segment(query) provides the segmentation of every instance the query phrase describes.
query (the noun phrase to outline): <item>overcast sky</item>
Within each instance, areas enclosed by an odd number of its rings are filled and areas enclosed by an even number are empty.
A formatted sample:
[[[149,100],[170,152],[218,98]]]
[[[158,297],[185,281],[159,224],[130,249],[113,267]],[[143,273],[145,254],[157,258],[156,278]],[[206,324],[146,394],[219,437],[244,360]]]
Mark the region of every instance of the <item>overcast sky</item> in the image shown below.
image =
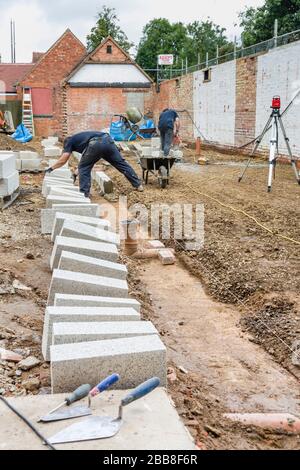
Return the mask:
[[[103,5],[115,8],[120,21],[120,25],[130,40],[137,44],[141,36],[143,27],[147,22],[154,18],[163,17],[167,18],[172,22],[182,21],[186,23],[196,20],[205,20],[208,16],[216,23],[226,28],[228,36],[233,40],[234,34],[239,35],[240,29],[234,24],[238,22],[238,12],[242,10],[247,6],[261,6],[265,0],[184,0],[180,2],[175,0],[142,0],[107,0],[103,2],[98,0],[77,1],[73,0],[0,0],[0,29],[1,33],[0,52],[3,62],[10,62],[10,18],[14,19],[16,23],[16,50],[17,62],[31,62],[32,51],[46,51],[59,36],[69,27],[85,44],[87,35],[94,24],[97,12],[101,11]]]

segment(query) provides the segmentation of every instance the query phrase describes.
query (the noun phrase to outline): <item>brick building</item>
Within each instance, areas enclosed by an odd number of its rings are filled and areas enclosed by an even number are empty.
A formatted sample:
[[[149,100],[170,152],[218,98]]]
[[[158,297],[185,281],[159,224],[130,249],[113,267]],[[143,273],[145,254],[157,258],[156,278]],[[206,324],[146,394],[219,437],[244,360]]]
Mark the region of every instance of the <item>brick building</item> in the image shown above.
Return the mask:
[[[85,47],[75,35],[68,29],[51,47],[45,54],[35,53],[34,58],[36,62],[32,65],[23,78],[19,81],[17,91],[19,98],[24,93],[30,92],[32,101],[32,110],[35,130],[35,134],[39,136],[57,135],[62,136],[86,129],[99,129],[109,126],[113,114],[124,114],[129,106],[137,106],[144,111],[145,95],[151,92],[152,81],[134,61],[121,48],[111,37],[106,38],[94,51],[88,53]]]
[[[98,129],[109,127],[113,114],[124,114],[129,107],[136,106],[143,112],[147,95],[151,92],[152,81],[148,76],[120,47],[112,38],[108,37],[94,51],[87,55],[64,81],[64,125],[63,130],[64,134],[71,133],[89,128]]]

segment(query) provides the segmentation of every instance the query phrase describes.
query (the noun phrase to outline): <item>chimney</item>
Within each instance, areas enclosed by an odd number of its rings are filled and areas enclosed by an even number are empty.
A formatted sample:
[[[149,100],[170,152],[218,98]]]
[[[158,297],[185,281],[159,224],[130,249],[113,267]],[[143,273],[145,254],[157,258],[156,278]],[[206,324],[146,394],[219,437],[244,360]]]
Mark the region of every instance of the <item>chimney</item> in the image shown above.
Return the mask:
[[[37,52],[33,52],[32,57],[32,63],[37,63],[41,58],[44,54],[45,53]]]

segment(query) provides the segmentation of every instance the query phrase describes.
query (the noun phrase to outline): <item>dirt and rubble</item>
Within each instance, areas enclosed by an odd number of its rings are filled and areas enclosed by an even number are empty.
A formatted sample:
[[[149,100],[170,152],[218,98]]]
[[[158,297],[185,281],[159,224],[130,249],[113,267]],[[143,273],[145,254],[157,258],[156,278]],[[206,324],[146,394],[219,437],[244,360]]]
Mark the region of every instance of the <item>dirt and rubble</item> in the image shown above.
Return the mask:
[[[43,149],[43,148],[41,144],[41,139],[38,137],[34,137],[31,142],[26,143],[22,143],[18,142],[13,139],[8,135],[4,133],[0,132],[0,149],[2,150],[13,151],[20,151],[24,150],[38,152],[41,156]]]
[[[297,219],[300,193],[289,167],[280,166],[272,195],[265,193],[266,171],[263,164],[250,170],[245,181],[238,186],[236,179],[240,169],[235,163],[244,160],[208,152],[204,153],[212,163],[204,167],[194,166],[195,157],[188,152],[185,156],[187,163],[174,169],[170,186],[165,190],[160,190],[153,176],[144,193],[134,192],[124,178],[111,168],[105,169],[115,182],[116,194],[108,199],[116,203],[118,194],[126,194],[130,205],[141,201],[149,207],[151,203],[205,203],[205,246],[198,252],[187,252],[173,241],[165,242],[176,249],[179,267],[187,271],[204,286],[207,295],[235,311],[236,327],[249,343],[266,350],[266,364],[277,361],[297,375],[298,369],[291,365],[291,353],[285,344],[291,345],[300,329],[299,310],[299,262],[296,244],[271,235],[242,213],[227,207],[245,211],[277,234],[300,240]],[[52,247],[49,236],[40,236],[40,210],[45,204],[40,192],[42,175],[23,175],[21,179],[22,189],[20,197],[13,206],[0,214],[0,347],[18,353],[24,358],[35,358],[37,362],[33,368],[26,371],[19,369],[18,363],[0,361],[0,392],[6,396],[49,393],[50,378],[49,365],[42,360],[41,341],[43,318],[51,275],[47,264]],[[169,351],[169,390],[179,413],[201,449],[295,449],[300,447],[299,438],[230,423],[221,417],[228,409],[224,404],[223,395],[201,368],[190,370],[178,357],[179,352],[184,355],[186,338],[167,325],[172,314],[167,317],[154,301],[147,282],[149,277],[148,261],[137,261],[123,255],[129,270],[130,294],[141,301],[143,318],[152,320],[160,331]],[[102,199],[94,192],[93,201],[101,203]],[[188,326],[183,314],[180,327]],[[158,270],[158,279],[164,276],[163,270]],[[131,156],[129,160],[135,167],[136,159]],[[276,337],[264,325],[276,331]],[[284,343],[280,342],[279,337],[284,337]],[[290,380],[287,374],[286,383]]]
[[[293,342],[300,339],[300,266],[299,255],[300,233],[299,214],[300,190],[291,167],[285,164],[278,165],[276,178],[271,195],[266,192],[267,176],[267,165],[260,159],[254,161],[243,181],[238,184],[238,177],[246,161],[245,157],[230,156],[210,151],[203,153],[211,163],[203,167],[193,163],[197,158],[188,151],[185,155],[185,164],[180,164],[171,172],[171,183],[167,190],[160,189],[155,178],[150,175],[150,181],[144,193],[133,192],[125,180],[110,168],[108,172],[117,182],[117,187],[121,194],[127,194],[129,207],[139,202],[145,204],[149,208],[158,202],[168,204],[181,203],[204,204],[205,214],[205,245],[200,251],[188,252],[184,250],[184,241],[165,240],[166,245],[174,247],[178,257],[188,270],[202,281],[209,295],[222,302],[236,304],[242,313],[241,327],[254,334],[253,340],[264,347],[273,357],[300,377],[300,370],[291,364]],[[137,168],[135,156],[128,159]],[[273,330],[273,334],[269,332],[270,318]]]

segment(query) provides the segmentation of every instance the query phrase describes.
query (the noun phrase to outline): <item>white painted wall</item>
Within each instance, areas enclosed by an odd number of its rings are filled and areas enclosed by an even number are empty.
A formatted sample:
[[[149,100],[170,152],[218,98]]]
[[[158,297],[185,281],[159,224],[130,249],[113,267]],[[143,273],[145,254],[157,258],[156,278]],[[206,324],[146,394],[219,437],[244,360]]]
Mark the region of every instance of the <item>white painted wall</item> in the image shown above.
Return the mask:
[[[228,145],[234,145],[235,124],[236,90],[236,61],[231,61],[211,68],[211,82],[203,83],[204,76],[203,71],[194,72],[194,90],[193,94],[194,108],[194,119],[197,125],[206,139]],[[198,132],[195,128],[195,137],[199,136]]]
[[[257,88],[256,117],[256,136],[261,133],[271,112],[270,107],[273,95],[280,95],[282,102],[282,110],[286,107],[295,94],[300,88],[300,42],[296,42],[273,50],[266,54],[258,57]],[[283,119],[287,134],[290,139],[290,143],[292,150],[295,155],[300,156],[300,95],[295,105],[291,107]],[[287,154],[286,146],[282,138],[280,140],[280,153]],[[270,131],[262,143],[262,147],[269,147]]]

